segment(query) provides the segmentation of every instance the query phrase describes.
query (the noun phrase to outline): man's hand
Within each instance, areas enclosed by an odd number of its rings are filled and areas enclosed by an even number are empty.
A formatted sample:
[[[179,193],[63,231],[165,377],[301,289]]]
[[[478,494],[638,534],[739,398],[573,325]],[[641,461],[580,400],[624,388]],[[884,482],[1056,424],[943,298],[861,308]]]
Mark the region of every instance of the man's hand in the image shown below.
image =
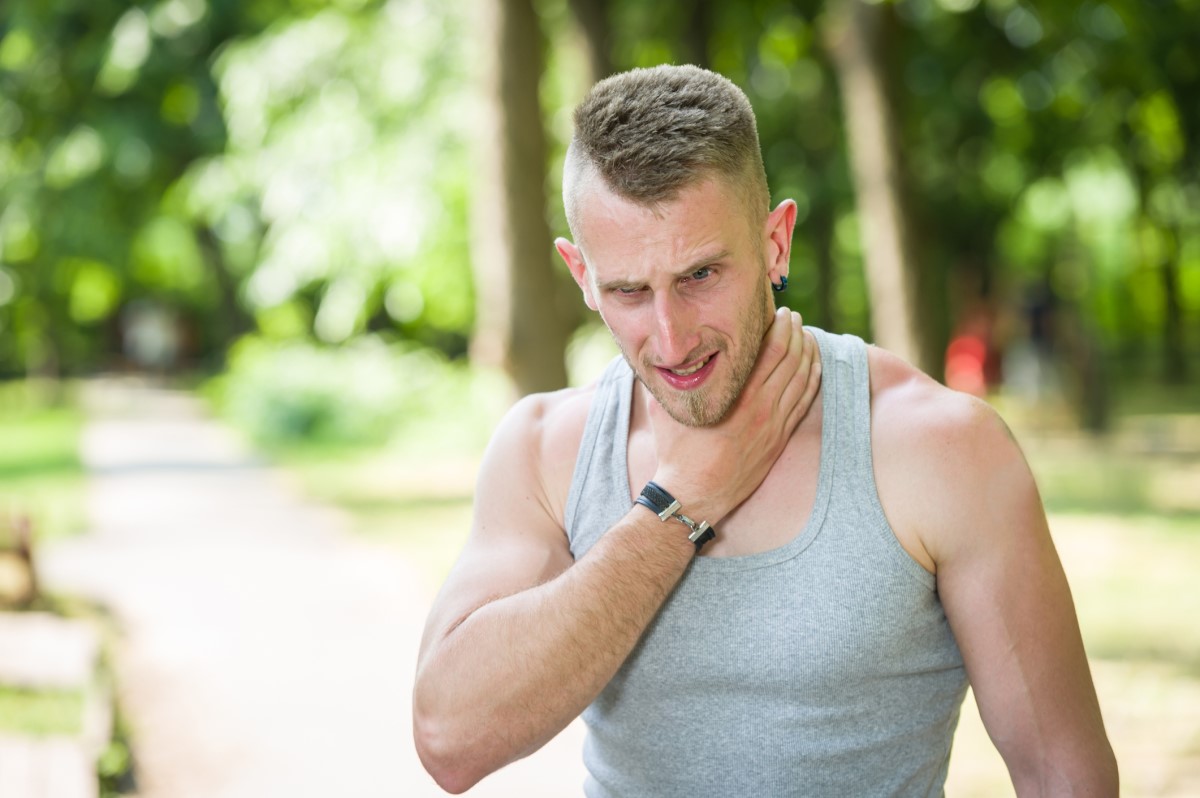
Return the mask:
[[[800,314],[780,308],[765,336],[755,364],[738,399],[719,423],[704,428],[687,427],[673,420],[656,401],[648,402],[659,462],[653,479],[673,493],[691,511],[714,524],[750,496],[764,479],[816,397],[820,384],[821,364],[814,338],[804,332]]]

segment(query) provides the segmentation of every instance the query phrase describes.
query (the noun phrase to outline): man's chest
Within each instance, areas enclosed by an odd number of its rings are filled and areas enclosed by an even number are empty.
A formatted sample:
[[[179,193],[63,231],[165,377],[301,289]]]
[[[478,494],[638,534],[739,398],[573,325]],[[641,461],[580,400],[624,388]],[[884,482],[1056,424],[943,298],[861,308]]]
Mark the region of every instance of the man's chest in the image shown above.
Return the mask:
[[[797,431],[761,485],[745,502],[716,524],[718,535],[704,550],[704,556],[717,557],[740,556],[776,549],[794,539],[804,528],[812,512],[816,496],[821,454],[821,431],[819,419]],[[653,477],[657,465],[652,434],[647,430],[633,429],[630,433],[627,451],[628,476],[632,495],[638,493],[643,485]]]

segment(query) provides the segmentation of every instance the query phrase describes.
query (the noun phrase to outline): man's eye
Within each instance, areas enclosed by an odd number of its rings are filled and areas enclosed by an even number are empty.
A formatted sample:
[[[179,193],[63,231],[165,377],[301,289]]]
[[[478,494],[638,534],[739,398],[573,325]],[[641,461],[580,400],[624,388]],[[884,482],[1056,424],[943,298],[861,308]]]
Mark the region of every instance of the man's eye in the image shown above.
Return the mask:
[[[623,287],[615,289],[617,293],[623,296],[631,296],[635,295],[641,291],[641,288],[631,287]]]
[[[696,270],[681,279],[681,282],[702,281],[708,279],[712,273],[712,269],[709,267],[703,267]]]

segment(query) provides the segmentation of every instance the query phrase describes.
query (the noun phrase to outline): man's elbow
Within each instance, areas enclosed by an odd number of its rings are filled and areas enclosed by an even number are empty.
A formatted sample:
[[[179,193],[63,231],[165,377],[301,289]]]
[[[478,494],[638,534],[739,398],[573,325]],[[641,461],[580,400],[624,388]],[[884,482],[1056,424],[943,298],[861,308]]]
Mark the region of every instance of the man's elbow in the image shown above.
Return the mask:
[[[422,765],[444,791],[457,795],[468,791],[497,768],[487,766],[473,750],[468,741],[469,734],[449,723],[435,713],[421,712],[419,701],[415,701],[413,711],[413,741],[416,746],[416,756],[420,757]]]
[[[1045,794],[1079,795],[1091,798],[1117,798],[1120,788],[1117,762],[1110,743],[1105,737],[1096,741],[1085,750],[1065,763],[1062,774],[1065,787],[1070,788],[1063,791],[1050,791]]]
[[[1091,769],[1093,776],[1093,781],[1088,791],[1084,794],[1116,798],[1120,791],[1118,763],[1110,744],[1106,740],[1102,750],[1098,751],[1094,765]]]
[[[462,794],[479,782],[487,773],[471,767],[467,752],[453,739],[454,735],[446,730],[444,725],[414,712],[414,741],[418,756],[426,770],[443,790],[452,794]]]
[[[1028,768],[1014,769],[1010,763],[1010,769],[1016,794],[1021,798],[1029,796],[1084,796],[1088,798],[1116,798],[1119,794],[1119,777],[1117,761],[1110,746],[1106,742],[1103,746],[1069,757],[1035,758]]]

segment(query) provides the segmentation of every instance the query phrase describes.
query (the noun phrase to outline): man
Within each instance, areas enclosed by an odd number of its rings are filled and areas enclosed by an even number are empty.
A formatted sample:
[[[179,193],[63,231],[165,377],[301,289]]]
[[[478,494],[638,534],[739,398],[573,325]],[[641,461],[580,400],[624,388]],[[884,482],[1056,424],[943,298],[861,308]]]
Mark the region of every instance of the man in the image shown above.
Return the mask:
[[[564,198],[574,242],[555,242],[591,309],[599,312],[623,352],[594,387],[525,398],[502,421],[481,467],[471,539],[431,611],[422,645],[414,697],[414,733],[423,763],[445,789],[461,793],[489,773],[536,750],[582,712],[588,727],[586,796],[938,795],[942,793],[953,732],[969,676],[985,722],[1020,795],[1116,794],[1116,765],[1105,734],[1067,586],[1029,470],[1002,422],[983,402],[946,389],[890,354],[851,337],[801,329],[797,315],[773,308],[770,287],[786,280],[796,210],[789,199],[771,211],[752,112],[744,95],[724,78],[693,67],[662,67],[614,76],[598,84],[580,106],[565,171]]]

